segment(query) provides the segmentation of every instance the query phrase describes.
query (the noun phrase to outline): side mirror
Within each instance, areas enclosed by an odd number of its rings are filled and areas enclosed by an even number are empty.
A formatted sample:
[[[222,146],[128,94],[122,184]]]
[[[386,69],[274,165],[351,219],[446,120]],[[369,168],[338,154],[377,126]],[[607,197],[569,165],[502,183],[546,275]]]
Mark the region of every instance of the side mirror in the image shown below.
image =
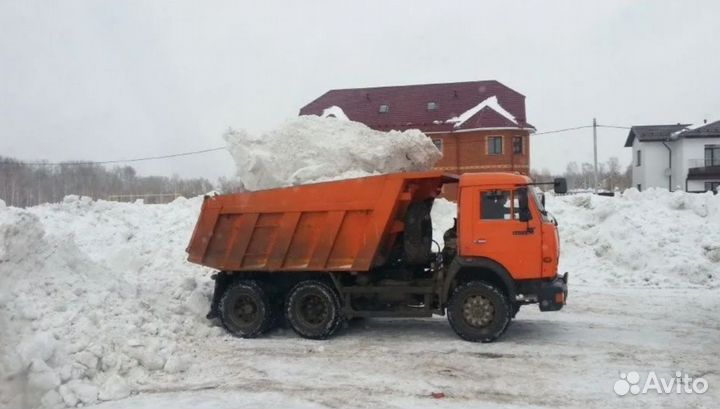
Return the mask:
[[[558,194],[563,194],[567,193],[567,182],[565,178],[555,178],[554,181],[554,192]]]
[[[527,222],[531,220],[531,215],[529,207],[528,198],[528,188],[517,188],[518,200],[518,217],[519,221],[523,222]]]
[[[540,194],[541,206],[542,204],[543,209],[545,209],[545,205],[546,201],[544,192]]]

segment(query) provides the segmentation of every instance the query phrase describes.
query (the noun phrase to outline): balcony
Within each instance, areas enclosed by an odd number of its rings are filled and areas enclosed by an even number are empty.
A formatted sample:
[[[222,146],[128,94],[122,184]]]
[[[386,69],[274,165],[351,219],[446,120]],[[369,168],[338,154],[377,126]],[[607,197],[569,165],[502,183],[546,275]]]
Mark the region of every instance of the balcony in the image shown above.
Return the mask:
[[[718,158],[692,159],[688,160],[688,179],[696,179],[720,178],[720,157]]]
[[[720,166],[720,157],[715,158],[693,159],[688,159],[688,168],[707,167]]]

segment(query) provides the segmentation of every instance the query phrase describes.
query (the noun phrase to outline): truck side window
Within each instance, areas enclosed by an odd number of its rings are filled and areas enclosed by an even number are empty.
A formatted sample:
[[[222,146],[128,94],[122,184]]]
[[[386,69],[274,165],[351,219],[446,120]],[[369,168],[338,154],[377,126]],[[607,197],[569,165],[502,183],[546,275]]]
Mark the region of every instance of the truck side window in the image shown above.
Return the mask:
[[[480,218],[483,220],[511,220],[511,210],[510,191],[487,191],[485,192],[481,192],[481,210]]]

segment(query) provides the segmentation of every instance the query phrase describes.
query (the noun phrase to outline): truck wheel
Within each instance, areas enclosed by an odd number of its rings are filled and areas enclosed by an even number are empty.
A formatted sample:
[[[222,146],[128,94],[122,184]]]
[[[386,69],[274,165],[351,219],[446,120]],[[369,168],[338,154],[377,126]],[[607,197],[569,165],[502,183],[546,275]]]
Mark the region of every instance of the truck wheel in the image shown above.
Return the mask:
[[[504,333],[510,321],[511,312],[512,308],[506,296],[496,287],[488,283],[477,281],[473,281],[460,285],[454,290],[447,307],[448,321],[455,332],[463,339],[474,342],[492,342]]]
[[[272,322],[272,307],[265,292],[257,282],[252,280],[241,280],[228,285],[220,301],[219,310],[222,324],[233,335],[244,338],[253,338],[265,331]]]
[[[304,338],[315,339],[325,339],[332,335],[340,326],[341,320],[339,299],[335,291],[325,283],[310,280],[298,283],[289,293],[286,304],[286,317],[294,331]]]
[[[425,201],[411,203],[407,210],[405,217],[405,230],[403,234],[405,260],[407,265],[424,265],[430,262],[432,248],[432,223],[430,213],[432,206],[432,201]]]

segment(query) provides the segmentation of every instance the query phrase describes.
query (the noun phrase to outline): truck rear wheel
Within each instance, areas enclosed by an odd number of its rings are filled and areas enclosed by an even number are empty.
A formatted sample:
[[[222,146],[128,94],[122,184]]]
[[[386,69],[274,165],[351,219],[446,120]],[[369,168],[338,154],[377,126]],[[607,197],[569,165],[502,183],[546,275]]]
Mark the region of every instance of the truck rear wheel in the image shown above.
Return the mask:
[[[448,321],[455,332],[463,339],[474,342],[492,342],[504,333],[510,321],[512,308],[507,298],[499,289],[492,285],[481,281],[472,281],[460,285],[454,290],[447,307]]]
[[[315,339],[325,339],[335,333],[340,326],[341,322],[340,302],[336,293],[331,287],[320,281],[309,280],[298,283],[289,293],[286,304],[286,317],[294,331],[304,338]]]
[[[260,285],[254,280],[239,280],[229,285],[225,290],[219,304],[219,311],[222,324],[233,335],[244,338],[253,338],[265,331],[273,321],[273,311],[267,295]]]

